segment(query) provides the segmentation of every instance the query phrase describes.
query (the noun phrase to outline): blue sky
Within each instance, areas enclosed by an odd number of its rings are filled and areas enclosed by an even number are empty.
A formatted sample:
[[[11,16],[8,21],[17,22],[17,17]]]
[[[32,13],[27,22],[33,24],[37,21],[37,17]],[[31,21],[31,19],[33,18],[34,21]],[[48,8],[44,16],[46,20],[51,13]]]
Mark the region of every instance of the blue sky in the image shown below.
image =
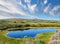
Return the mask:
[[[37,19],[50,20],[60,20],[60,0],[0,0],[0,19],[4,19],[13,18],[20,18],[33,19]]]

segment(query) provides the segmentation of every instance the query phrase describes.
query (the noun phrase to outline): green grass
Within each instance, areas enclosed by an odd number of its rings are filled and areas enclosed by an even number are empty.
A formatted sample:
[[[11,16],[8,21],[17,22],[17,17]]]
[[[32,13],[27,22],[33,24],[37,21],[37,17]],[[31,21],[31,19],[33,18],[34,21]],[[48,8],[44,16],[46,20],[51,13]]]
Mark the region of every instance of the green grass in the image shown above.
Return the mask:
[[[16,39],[7,37],[4,35],[9,31],[5,30],[1,32],[0,33],[0,43],[7,44],[48,44],[48,42],[49,42],[52,35],[54,35],[54,33],[53,32],[49,33],[42,33],[35,36],[37,37],[31,38],[33,37],[28,38],[30,37],[20,38]]]
[[[18,19],[14,20],[16,19],[12,19],[10,20],[0,20],[0,30],[3,30],[11,28],[23,28],[21,29],[26,28],[24,29],[29,28],[31,28],[36,27],[34,28],[39,27],[60,27],[60,21],[54,21],[50,20],[52,21],[48,20],[32,20],[22,19]]]
[[[17,20],[13,19],[9,20],[8,19],[6,20],[0,20],[0,30],[2,30],[0,33],[0,44],[48,44],[49,40],[50,42],[50,37],[55,33],[46,33],[38,34],[36,37],[32,38],[30,37],[29,39],[28,37],[16,39],[7,37],[5,35],[8,31],[9,30],[15,30],[20,29],[21,30],[22,29],[23,30],[31,28],[35,28],[44,27],[60,27],[60,21],[56,21],[42,20],[35,20],[21,19],[15,19]]]

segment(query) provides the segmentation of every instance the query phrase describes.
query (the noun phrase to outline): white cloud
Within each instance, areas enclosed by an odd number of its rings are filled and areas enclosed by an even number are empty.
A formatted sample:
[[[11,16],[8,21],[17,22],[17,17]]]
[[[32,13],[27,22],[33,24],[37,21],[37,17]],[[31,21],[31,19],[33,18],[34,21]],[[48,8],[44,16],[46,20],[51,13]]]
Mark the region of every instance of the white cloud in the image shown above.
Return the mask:
[[[31,0],[25,0],[25,4],[26,3],[30,4]]]
[[[44,0],[44,4],[47,4],[48,0]]]
[[[21,0],[20,1],[20,6],[21,6],[25,9],[26,9],[32,13],[34,13],[36,8],[37,4],[35,4],[31,5],[31,0],[24,0],[26,4],[27,5],[23,5]]]
[[[23,8],[31,13],[35,13],[37,5],[38,4],[32,4],[31,6],[31,0],[24,0],[25,4],[22,3],[22,0],[20,0],[20,1],[19,5]]]
[[[21,5],[19,6],[25,9],[27,9],[26,5],[24,5],[22,4],[22,0],[20,0],[18,4]]]
[[[57,5],[52,8],[51,7],[52,4],[48,4],[44,9],[44,11],[43,9],[44,13],[49,14],[53,16],[54,16],[57,15],[55,16],[59,15],[59,12],[58,12],[60,8],[60,5]]]
[[[32,13],[34,12],[37,5],[36,4],[32,5],[30,4],[30,0],[26,0],[25,2],[27,3],[28,9],[25,4],[24,6],[21,1],[23,1],[21,0],[20,1],[20,2],[17,3],[16,0],[0,0],[0,20],[2,18],[6,19],[4,18],[10,18],[17,17],[18,14],[18,16],[22,15],[28,17],[30,16],[31,17],[35,18],[34,15],[31,15],[27,12],[22,9],[22,8],[26,9]],[[17,6],[20,4],[20,7]],[[2,6],[1,7],[1,5],[2,5]],[[3,6],[4,6],[4,7],[3,8]],[[4,13],[5,12],[7,13]],[[14,15],[15,15],[15,16],[14,17]]]
[[[36,8],[37,5],[35,4],[33,5],[28,5],[28,10],[29,8],[30,12],[34,12]]]
[[[19,4],[21,5],[19,6],[22,6],[22,2],[21,1],[23,0],[20,0]]]
[[[12,18],[14,17],[8,17],[0,15],[0,19],[5,19]]]
[[[46,13],[50,13],[49,12],[51,8],[50,9],[51,5],[52,4],[48,4],[44,9],[43,11]]]
[[[57,14],[58,16],[58,12],[57,12],[60,8],[59,4],[58,6],[52,7],[54,8],[50,10],[52,11],[48,12],[52,15],[53,15]]]
[[[27,5],[23,5],[21,2],[20,0],[20,2],[22,7],[26,9],[28,9],[28,11],[31,11],[29,12],[34,13],[36,8],[37,4],[35,4],[31,5],[31,0],[24,0]]]
[[[8,8],[10,10],[8,10],[4,8],[0,8],[0,11],[5,11],[11,13],[17,13],[22,15],[26,15],[26,13],[21,10],[18,10],[16,6],[11,3],[3,1],[3,0],[2,1],[0,0],[0,5],[2,5]]]

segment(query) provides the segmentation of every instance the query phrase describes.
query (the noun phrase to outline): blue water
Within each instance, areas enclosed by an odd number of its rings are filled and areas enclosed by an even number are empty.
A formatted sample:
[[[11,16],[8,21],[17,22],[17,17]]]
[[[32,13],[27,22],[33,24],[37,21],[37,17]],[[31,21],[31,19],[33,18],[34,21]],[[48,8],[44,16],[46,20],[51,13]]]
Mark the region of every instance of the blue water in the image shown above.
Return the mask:
[[[34,37],[38,34],[48,32],[56,32],[56,29],[54,28],[37,28],[29,30],[17,31],[10,31],[6,34],[8,37],[15,38],[24,38],[25,36],[30,37]]]

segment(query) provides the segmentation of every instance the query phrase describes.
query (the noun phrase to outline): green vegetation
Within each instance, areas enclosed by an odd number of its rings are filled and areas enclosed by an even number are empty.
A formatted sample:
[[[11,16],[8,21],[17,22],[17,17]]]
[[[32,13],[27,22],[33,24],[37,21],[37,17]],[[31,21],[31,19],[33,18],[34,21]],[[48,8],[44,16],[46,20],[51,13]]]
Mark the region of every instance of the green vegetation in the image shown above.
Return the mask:
[[[31,20],[27,19],[7,19],[5,20],[0,20],[0,44],[48,44],[49,40],[50,42],[50,37],[55,33],[46,33],[38,34],[36,37],[32,38],[31,37],[29,38],[27,37],[15,39],[6,37],[5,35],[8,31],[8,30],[12,31],[10,30],[26,30],[32,28],[46,27],[60,27],[60,21],[56,21],[42,20],[33,20],[29,19]]]
[[[50,38],[54,33],[53,32],[49,33],[45,33],[39,34],[35,37],[33,38],[31,37],[27,38],[29,37],[15,39],[6,37],[5,34],[6,33],[9,31],[5,30],[1,32],[0,33],[0,43],[3,44],[48,44],[49,40],[50,42]]]
[[[15,29],[20,30],[18,29],[22,30],[20,29],[26,29],[39,27],[60,27],[60,21],[55,21],[43,20],[35,20],[29,19],[31,20],[25,19],[7,19],[5,20],[0,20],[0,30],[10,29],[11,28],[17,30]]]

